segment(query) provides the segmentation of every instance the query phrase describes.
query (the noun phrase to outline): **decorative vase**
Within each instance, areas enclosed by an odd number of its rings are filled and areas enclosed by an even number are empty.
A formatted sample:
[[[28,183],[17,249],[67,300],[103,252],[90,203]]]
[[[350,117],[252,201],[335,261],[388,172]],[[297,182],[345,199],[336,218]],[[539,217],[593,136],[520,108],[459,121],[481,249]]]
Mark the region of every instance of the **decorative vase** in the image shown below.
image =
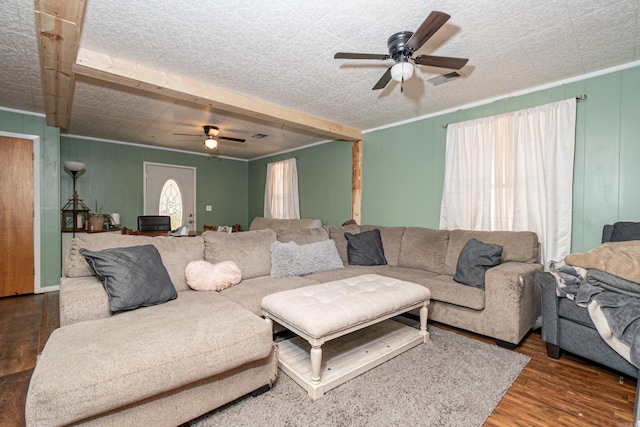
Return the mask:
[[[91,215],[89,219],[89,222],[91,231],[99,231],[104,229],[105,217],[102,215]]]

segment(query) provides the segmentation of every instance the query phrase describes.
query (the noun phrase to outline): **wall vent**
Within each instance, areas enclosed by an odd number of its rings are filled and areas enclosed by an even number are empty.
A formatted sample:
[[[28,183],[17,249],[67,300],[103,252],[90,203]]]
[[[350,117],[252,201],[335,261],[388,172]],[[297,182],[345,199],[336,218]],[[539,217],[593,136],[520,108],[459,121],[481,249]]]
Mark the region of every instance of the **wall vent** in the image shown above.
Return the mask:
[[[434,77],[427,80],[433,85],[439,85],[445,83],[462,76],[463,75],[456,71],[453,71],[453,72],[446,74]]]

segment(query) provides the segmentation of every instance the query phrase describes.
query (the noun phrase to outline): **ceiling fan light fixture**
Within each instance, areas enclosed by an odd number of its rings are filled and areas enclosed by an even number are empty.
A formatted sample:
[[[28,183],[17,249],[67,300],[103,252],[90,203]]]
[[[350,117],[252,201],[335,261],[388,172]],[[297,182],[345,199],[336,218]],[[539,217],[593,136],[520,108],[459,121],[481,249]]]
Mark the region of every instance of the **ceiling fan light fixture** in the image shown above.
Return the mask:
[[[211,135],[209,135],[204,141],[204,145],[206,149],[210,150],[217,151],[218,147],[218,141]]]
[[[402,61],[394,65],[391,69],[391,76],[392,80],[400,82],[408,80],[412,76],[414,72],[414,65],[408,62]]]

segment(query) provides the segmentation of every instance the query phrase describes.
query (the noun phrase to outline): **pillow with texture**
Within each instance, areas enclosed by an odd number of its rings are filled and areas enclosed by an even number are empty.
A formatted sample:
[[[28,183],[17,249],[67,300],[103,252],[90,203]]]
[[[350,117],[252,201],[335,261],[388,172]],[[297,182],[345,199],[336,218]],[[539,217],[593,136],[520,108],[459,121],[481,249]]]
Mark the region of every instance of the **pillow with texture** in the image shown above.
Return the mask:
[[[111,313],[164,303],[177,297],[177,293],[158,251],[154,245],[145,245],[120,248],[113,248],[97,251],[91,251],[84,249],[79,249],[80,253],[94,270],[101,280],[109,299],[109,306]]]
[[[610,241],[613,242],[618,242],[634,240],[640,240],[640,222],[616,222],[613,226]]]
[[[471,237],[464,246],[459,256],[456,271],[453,278],[456,282],[482,289],[485,289],[485,274],[488,269],[499,264],[500,264],[503,247],[495,244],[487,244]]]
[[[376,228],[372,230],[362,232],[357,234],[345,233],[344,235],[347,240],[347,249],[348,263],[351,265],[370,266],[377,265],[386,265],[387,263],[384,253],[380,230]]]
[[[339,255],[334,240],[325,240],[304,245],[299,245],[293,241],[285,243],[275,241],[271,247],[271,277],[279,277],[298,276],[320,272],[345,268]]]
[[[242,275],[240,270],[236,263],[232,261],[225,261],[215,264],[209,262],[204,260],[199,261],[192,261],[187,264],[185,271],[185,276],[188,284],[193,290],[208,291],[212,290],[219,291],[237,284],[242,280]]]

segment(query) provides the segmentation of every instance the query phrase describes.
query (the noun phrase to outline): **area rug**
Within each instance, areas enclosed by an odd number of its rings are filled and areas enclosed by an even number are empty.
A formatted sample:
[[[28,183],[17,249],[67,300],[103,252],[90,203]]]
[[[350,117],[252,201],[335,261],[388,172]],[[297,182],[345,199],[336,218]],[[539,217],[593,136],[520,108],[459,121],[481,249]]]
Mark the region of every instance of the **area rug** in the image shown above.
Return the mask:
[[[257,397],[245,397],[191,421],[191,427],[230,426],[395,426],[481,426],[528,362],[530,357],[430,326],[430,341],[412,349],[328,392],[316,402],[311,401],[306,391],[281,371],[271,390]]]

